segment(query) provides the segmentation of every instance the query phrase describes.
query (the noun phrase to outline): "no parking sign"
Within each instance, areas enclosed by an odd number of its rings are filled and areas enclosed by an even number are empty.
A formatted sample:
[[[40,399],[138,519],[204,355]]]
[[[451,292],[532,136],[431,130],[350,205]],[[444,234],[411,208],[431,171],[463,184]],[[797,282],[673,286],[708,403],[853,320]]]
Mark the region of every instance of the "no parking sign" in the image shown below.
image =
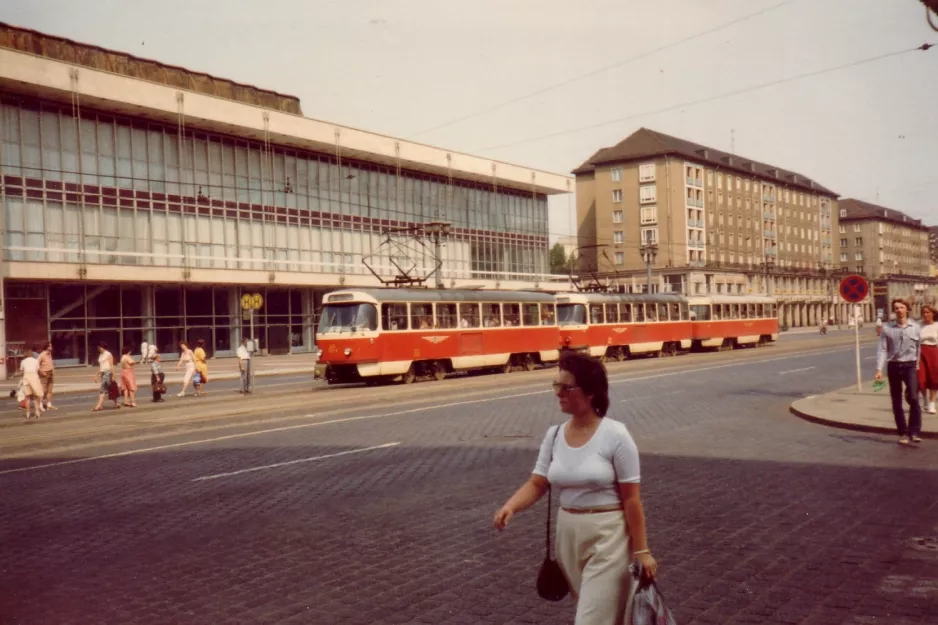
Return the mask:
[[[863,276],[854,274],[847,276],[841,281],[839,291],[841,296],[845,301],[856,304],[866,299],[870,292],[870,286],[868,281]],[[854,325],[857,377],[857,383],[858,391],[862,391],[862,378],[860,358],[859,335],[859,315],[855,313]]]

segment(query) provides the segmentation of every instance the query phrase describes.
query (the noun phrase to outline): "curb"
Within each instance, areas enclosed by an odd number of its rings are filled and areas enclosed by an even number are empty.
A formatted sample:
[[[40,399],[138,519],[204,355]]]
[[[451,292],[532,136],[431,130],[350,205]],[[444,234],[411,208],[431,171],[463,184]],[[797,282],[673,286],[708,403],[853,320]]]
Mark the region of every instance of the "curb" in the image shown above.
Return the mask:
[[[789,411],[794,415],[806,421],[824,426],[840,429],[869,433],[897,435],[895,427],[889,427],[889,428],[827,419],[805,412],[795,407],[795,402],[790,405]],[[938,432],[923,432],[919,435],[924,439],[938,439]]]

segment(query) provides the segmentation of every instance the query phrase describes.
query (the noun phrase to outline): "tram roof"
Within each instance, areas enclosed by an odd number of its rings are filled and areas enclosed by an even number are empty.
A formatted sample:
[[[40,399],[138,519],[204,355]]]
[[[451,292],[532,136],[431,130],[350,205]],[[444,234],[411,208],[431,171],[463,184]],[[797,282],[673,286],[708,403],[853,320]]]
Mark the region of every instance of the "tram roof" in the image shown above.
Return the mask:
[[[364,289],[348,289],[332,292],[327,295],[324,303],[340,303],[332,301],[333,296],[341,294],[351,295],[358,298],[369,297],[379,302],[498,302],[541,303],[550,303],[554,301],[554,294],[526,291],[446,289],[412,289],[408,288],[400,289],[362,288]]]
[[[590,303],[624,303],[633,302],[656,303],[676,303],[688,301],[683,295],[672,293],[653,294],[649,295],[641,294],[599,293],[574,293],[570,294],[557,294],[558,302],[566,298],[572,303],[580,303],[584,301]]]

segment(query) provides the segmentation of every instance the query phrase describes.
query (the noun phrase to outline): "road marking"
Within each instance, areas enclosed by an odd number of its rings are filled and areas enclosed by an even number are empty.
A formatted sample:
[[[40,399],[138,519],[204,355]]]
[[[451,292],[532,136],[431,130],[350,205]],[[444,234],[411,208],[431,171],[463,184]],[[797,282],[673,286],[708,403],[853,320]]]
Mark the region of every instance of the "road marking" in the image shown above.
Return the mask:
[[[228,477],[259,471],[332,458],[398,446],[401,442],[393,442],[385,444],[364,448],[350,450],[306,458],[259,466],[224,473],[216,474],[194,478],[192,481],[196,482],[205,481]]]
[[[868,356],[863,359],[865,360],[872,360],[876,357],[874,356]]]
[[[409,409],[385,413],[338,418],[321,421],[284,426],[209,438],[136,449],[69,460],[4,470],[0,470],[0,475],[27,472],[56,467],[122,457],[170,449],[175,449],[210,443],[321,426],[387,418],[454,407],[553,393],[552,389],[548,389],[439,404],[427,405]],[[743,360],[738,362],[694,368],[690,367],[653,375],[631,378],[610,379],[610,383],[626,383],[722,369],[814,356],[814,352],[757,360]],[[825,354],[852,351],[852,347],[836,350],[822,350]],[[316,413],[295,416],[294,419],[307,419],[316,417]]]
[[[790,370],[780,372],[779,375],[785,375],[791,373],[800,372],[815,369],[814,365],[809,367],[802,368]]]
[[[673,391],[653,394],[643,395],[632,397],[626,399],[620,400],[620,403],[630,402],[645,399],[656,398],[654,399],[685,393],[681,390],[676,390],[678,391]]]

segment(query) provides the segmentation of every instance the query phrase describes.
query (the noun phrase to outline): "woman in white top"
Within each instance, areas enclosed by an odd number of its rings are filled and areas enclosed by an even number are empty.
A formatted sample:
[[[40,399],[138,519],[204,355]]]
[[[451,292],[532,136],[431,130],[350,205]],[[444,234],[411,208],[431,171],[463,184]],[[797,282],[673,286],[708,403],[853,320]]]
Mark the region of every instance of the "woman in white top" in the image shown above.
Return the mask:
[[[43,409],[42,403],[43,391],[40,376],[40,364],[35,354],[39,351],[40,346],[36,345],[22,361],[20,367],[23,374],[23,387],[25,394],[26,402],[26,419],[29,420],[33,414],[32,405],[35,401],[35,418],[39,419]]]
[[[178,370],[180,366],[185,365],[185,371],[182,390],[177,396],[182,397],[186,395],[186,391],[192,381],[196,369],[193,351],[189,347],[186,341],[180,341],[179,345],[181,354],[180,358],[175,368]]]
[[[562,425],[550,429],[545,437],[532,475],[495,515],[494,524],[499,531],[509,524],[514,514],[529,507],[539,500],[551,485],[558,489],[561,506],[557,523],[557,558],[577,602],[575,625],[621,625],[629,597],[628,566],[632,559],[639,561],[646,578],[654,579],[658,566],[647,545],[643,507],[640,497],[639,457],[635,444],[624,424],[604,417],[609,406],[608,385],[605,369],[598,361],[583,355],[569,353],[562,356],[554,387],[561,411],[573,417]]]
[[[108,350],[108,345],[104,342],[100,342],[98,349],[99,354],[98,359],[99,370],[95,377],[95,382],[100,382],[99,397],[98,402],[92,411],[98,411],[102,410],[104,400],[108,396],[113,376],[115,365],[113,356]],[[114,408],[120,408],[116,396],[113,400],[114,404]]]
[[[927,413],[936,414],[936,396],[938,396],[938,326],[935,309],[929,306],[922,306],[922,324],[920,332],[920,359],[918,369],[918,386],[923,399],[923,405],[927,405]]]

